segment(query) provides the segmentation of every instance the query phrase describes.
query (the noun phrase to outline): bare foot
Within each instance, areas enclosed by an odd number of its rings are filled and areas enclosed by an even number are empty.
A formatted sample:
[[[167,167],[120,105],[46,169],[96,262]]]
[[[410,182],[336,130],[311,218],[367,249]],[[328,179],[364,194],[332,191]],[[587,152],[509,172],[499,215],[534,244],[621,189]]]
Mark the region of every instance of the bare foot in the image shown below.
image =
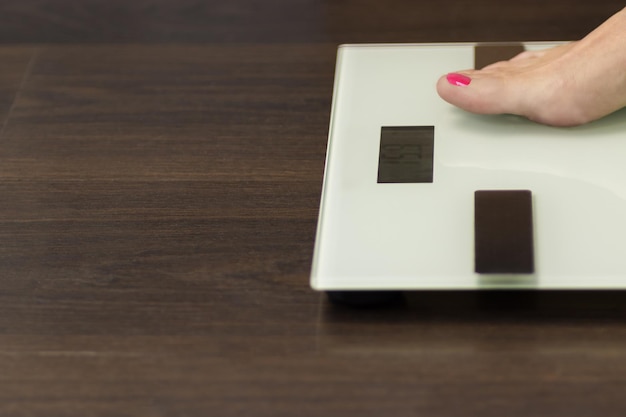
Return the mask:
[[[573,126],[591,122],[626,106],[626,9],[623,9],[581,40],[538,52],[525,52],[508,61],[499,62],[479,70],[464,70],[441,77],[437,84],[437,91],[444,100],[470,112],[482,114],[517,114],[540,123],[557,126]]]

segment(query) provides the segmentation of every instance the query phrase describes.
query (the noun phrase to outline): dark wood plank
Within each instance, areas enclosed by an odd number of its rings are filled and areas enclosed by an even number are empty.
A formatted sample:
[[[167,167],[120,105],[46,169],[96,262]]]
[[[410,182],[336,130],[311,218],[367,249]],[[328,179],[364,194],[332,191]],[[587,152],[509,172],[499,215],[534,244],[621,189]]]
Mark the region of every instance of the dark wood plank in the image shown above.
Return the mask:
[[[259,304],[259,299],[277,309],[272,299],[317,305],[318,296],[309,290],[301,279],[308,272],[318,203],[330,98],[334,49],[325,46],[275,47],[250,46],[231,49],[216,47],[101,47],[52,47],[42,51],[17,102],[0,148],[3,159],[1,188],[5,196],[0,205],[3,298],[14,310],[31,314],[4,314],[6,327],[38,333],[59,320],[47,311],[56,302],[95,297],[96,305],[114,300],[131,303],[205,302],[217,309],[214,297],[225,302],[223,316],[237,322],[235,311]],[[73,332],[71,322],[83,330],[82,323],[64,319],[55,332]],[[120,322],[106,317],[99,327]],[[43,300],[41,314],[32,304]],[[131,326],[145,326],[144,317]],[[91,304],[83,305],[88,309],[81,316],[90,315]],[[260,56],[272,57],[270,61],[259,60]]]
[[[540,0],[504,3],[493,0],[479,0],[475,1],[453,0],[435,3],[431,1],[393,0],[384,2],[351,0],[346,2],[327,2],[325,17],[331,39],[340,43],[357,42],[444,42],[479,41],[562,40],[579,39],[609,17],[625,6],[618,1],[604,1],[584,4],[573,0],[563,0],[547,3]]]
[[[0,409],[4,415],[199,415],[312,416],[321,415],[373,416],[385,413],[437,416],[468,415],[561,415],[586,416],[600,410],[604,415],[617,416],[622,412],[624,357],[622,346],[626,335],[622,323],[585,321],[531,321],[458,318],[454,320],[415,318],[407,320],[413,314],[322,311],[322,319],[317,329],[305,323],[288,326],[228,327],[194,335],[166,334],[138,329],[136,333],[107,335],[83,330],[83,336],[45,334],[27,337],[3,337],[3,373],[0,382]],[[180,323],[188,329],[200,321]]]
[[[279,42],[401,42],[529,40],[563,40],[580,38],[625,5],[617,0],[586,2],[576,0],[503,2],[496,0],[452,0],[436,3],[425,0],[390,0],[383,2],[372,0],[325,1],[319,0],[240,0],[235,3],[199,0],[133,0],[86,0],[79,2],[51,0],[4,0],[0,5],[0,42]]]
[[[149,47],[117,46],[47,48],[41,52],[15,108],[0,151],[4,161],[0,169],[3,176],[78,179],[82,178],[131,179],[149,178],[242,179],[254,181],[272,176],[287,179],[318,179],[323,167],[323,157],[332,90],[335,50],[334,45],[250,45],[246,46],[153,46]]]
[[[314,351],[319,296],[308,288],[307,280],[318,205],[331,95],[335,48],[328,45],[273,46],[251,45],[228,48],[216,46],[153,46],[43,47],[15,104],[0,146],[1,167],[0,234],[0,337],[6,344],[0,359],[0,386],[7,388],[0,414],[62,415],[73,409],[84,415],[123,415],[128,410],[164,413],[178,409],[174,398],[152,406],[157,391],[138,400],[112,392],[95,394],[82,372],[107,358],[150,358],[150,346],[163,346],[158,356],[243,356]],[[40,392],[46,368],[54,369],[58,354],[76,364],[77,373],[60,374],[52,392]],[[207,377],[206,386],[217,386],[225,369],[204,369],[190,380]],[[13,342],[22,340],[35,341],[29,354]],[[115,359],[108,366],[123,372],[125,365]],[[212,403],[227,407],[231,401],[215,397]],[[100,380],[92,385],[98,392],[110,383]],[[191,406],[208,413],[206,401]],[[75,392],[76,377],[87,390]],[[41,358],[38,365],[23,358]],[[145,388],[145,381],[133,380]]]

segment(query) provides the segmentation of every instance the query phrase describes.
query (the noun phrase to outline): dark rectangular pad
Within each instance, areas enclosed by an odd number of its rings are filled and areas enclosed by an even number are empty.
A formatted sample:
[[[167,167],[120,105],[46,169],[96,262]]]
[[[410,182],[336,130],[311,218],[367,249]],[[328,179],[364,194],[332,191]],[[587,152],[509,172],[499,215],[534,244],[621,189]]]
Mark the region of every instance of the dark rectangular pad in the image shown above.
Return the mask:
[[[524,45],[520,43],[505,43],[501,44],[479,44],[475,46],[474,53],[474,69],[481,69],[488,65],[498,62],[508,60],[512,58],[520,53],[525,51]]]
[[[475,272],[480,273],[502,273],[525,274],[534,273],[533,231],[532,208],[532,193],[527,190],[487,190],[475,192]]]
[[[381,127],[378,174],[377,183],[432,183],[433,181],[434,126],[398,126],[396,127]]]

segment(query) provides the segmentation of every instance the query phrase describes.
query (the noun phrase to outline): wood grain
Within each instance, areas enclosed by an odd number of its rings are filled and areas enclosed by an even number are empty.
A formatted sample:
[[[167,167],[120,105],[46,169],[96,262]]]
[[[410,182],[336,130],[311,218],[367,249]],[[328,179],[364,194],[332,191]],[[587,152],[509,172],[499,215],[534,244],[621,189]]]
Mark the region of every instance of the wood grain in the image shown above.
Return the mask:
[[[29,65],[33,60],[36,49],[32,47],[22,46],[0,46],[0,55],[2,58],[2,65],[0,65],[0,137],[6,125],[6,121],[12,109],[17,94],[18,94],[29,69]]]
[[[416,293],[385,309],[364,310],[333,307],[308,285],[324,163],[336,47],[338,42],[563,39],[579,37],[622,6],[616,1],[506,4],[487,0],[446,2],[441,5],[421,1],[260,1],[221,2],[190,0],[87,1],[5,0],[0,8],[0,103],[0,325],[0,416],[414,416],[624,416],[626,361],[626,294],[622,292],[487,293],[439,292]]]
[[[4,177],[41,175],[47,178],[124,178],[129,179],[170,177],[237,180],[245,178],[251,181],[270,175],[294,179],[322,170],[319,157],[325,151],[324,138],[330,107],[335,50],[333,45],[205,46],[113,46],[48,47],[38,56],[3,139],[4,164],[0,169]],[[139,156],[143,164],[134,163]]]
[[[0,5],[0,42],[46,42],[65,43],[90,42],[177,42],[249,43],[320,42],[346,43],[353,42],[426,42],[522,40],[568,40],[582,37],[612,14],[624,7],[623,2],[616,0],[585,2],[571,0],[508,2],[504,4],[495,0],[449,0],[436,3],[424,0],[390,0],[383,2],[372,0],[239,0],[235,3],[200,0],[133,0],[84,0],[79,2],[52,0],[4,0]]]

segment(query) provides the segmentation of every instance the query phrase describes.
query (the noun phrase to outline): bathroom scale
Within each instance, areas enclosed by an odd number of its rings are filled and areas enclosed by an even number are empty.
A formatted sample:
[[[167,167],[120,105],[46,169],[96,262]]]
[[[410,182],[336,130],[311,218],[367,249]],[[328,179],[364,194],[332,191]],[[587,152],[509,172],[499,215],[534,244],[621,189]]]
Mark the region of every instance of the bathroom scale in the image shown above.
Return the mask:
[[[456,44],[373,44],[343,45],[338,48],[325,170],[311,275],[311,288],[341,297],[421,290],[535,289],[539,290],[626,289],[626,113],[622,110],[589,125],[567,128],[544,126],[514,115],[475,115],[452,106],[439,97],[434,86],[441,75],[462,69],[477,68],[514,56],[524,50],[538,50],[559,44],[530,42],[509,44],[462,43]]]

